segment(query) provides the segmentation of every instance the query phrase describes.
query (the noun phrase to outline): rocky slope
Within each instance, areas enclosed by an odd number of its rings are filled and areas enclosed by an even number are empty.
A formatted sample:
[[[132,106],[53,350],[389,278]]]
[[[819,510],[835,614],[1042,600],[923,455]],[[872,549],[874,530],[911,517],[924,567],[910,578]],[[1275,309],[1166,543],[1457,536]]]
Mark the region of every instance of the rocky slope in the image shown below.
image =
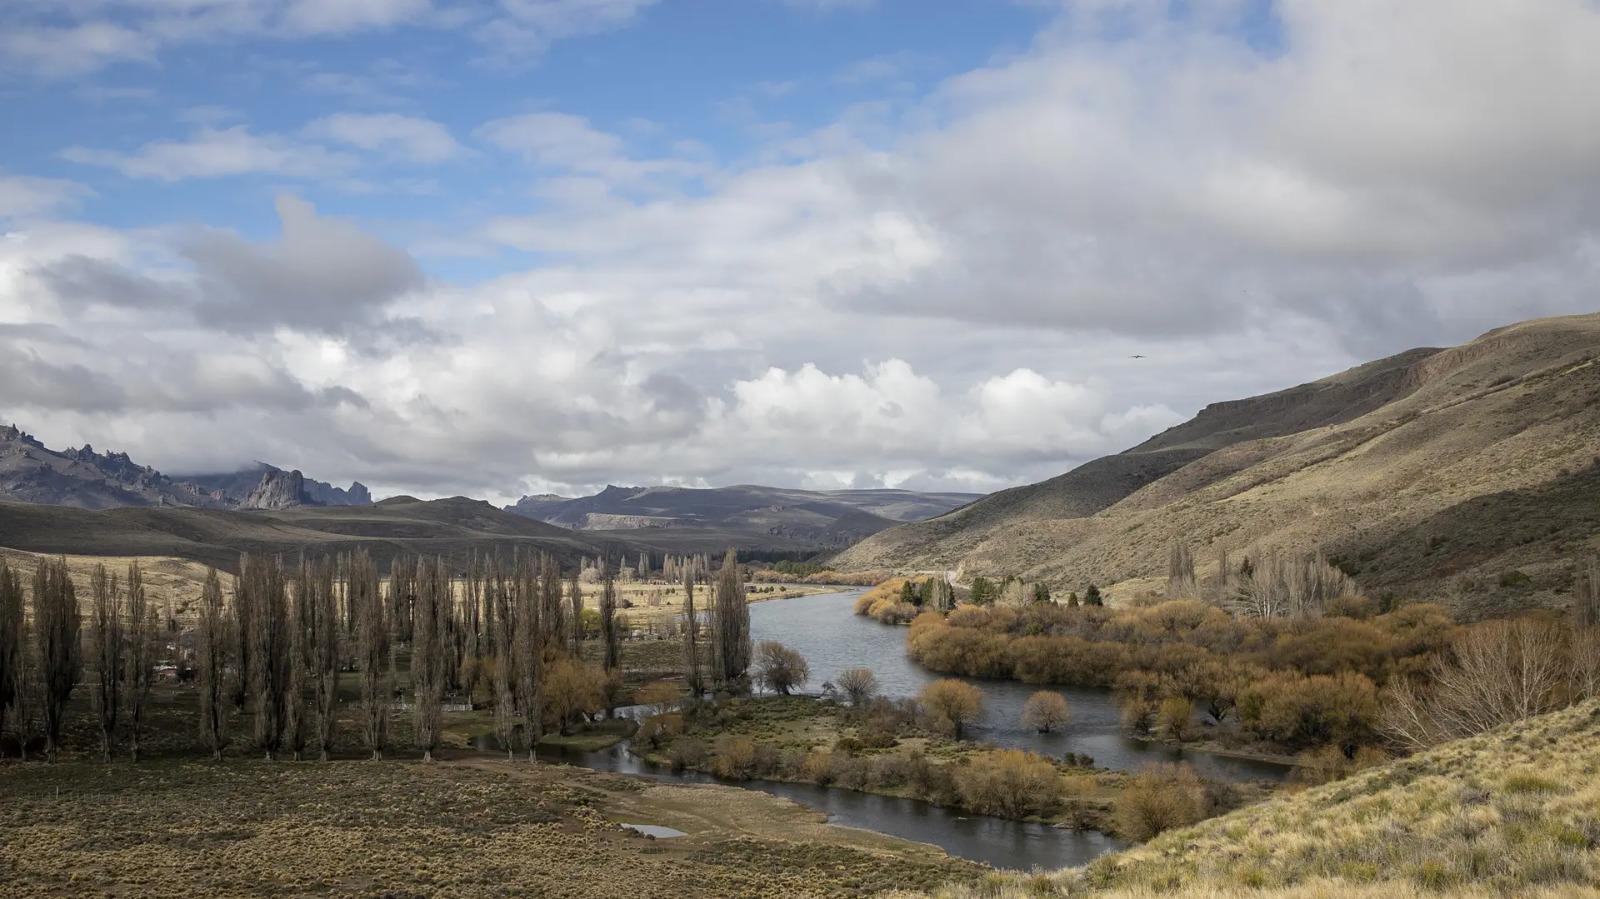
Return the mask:
[[[1139,579],[1161,576],[1170,544],[1181,539],[1196,553],[1203,577],[1222,548],[1235,557],[1273,547],[1292,552],[1326,551],[1371,591],[1442,598],[1474,611],[1537,602],[1561,604],[1571,587],[1571,559],[1600,550],[1600,314],[1533,321],[1499,329],[1457,348],[1414,350],[1286,391],[1207,407],[1197,417],[1121,454],[1099,459],[1050,481],[998,493],[948,515],[874,534],[835,559],[841,567],[958,568],[966,575],[1012,573],[1077,589],[1090,582],[1137,588]]]
[[[263,463],[236,472],[173,477],[134,462],[125,452],[99,453],[91,445],[55,451],[13,425],[0,427],[0,499],[88,509],[156,506],[207,508],[279,509],[299,504],[328,505],[364,505],[372,502],[368,489],[357,481],[347,490]]]

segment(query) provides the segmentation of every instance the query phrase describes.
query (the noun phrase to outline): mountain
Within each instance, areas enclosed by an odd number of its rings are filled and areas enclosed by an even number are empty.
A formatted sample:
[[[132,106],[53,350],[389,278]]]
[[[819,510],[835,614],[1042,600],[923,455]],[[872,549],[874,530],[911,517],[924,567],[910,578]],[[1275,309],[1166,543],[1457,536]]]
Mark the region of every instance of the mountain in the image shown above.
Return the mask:
[[[345,552],[364,547],[383,565],[399,553],[442,555],[462,565],[474,554],[549,551],[569,562],[581,556],[638,552],[636,546],[581,534],[503,511],[486,502],[462,497],[429,501],[400,497],[365,506],[296,506],[256,511],[163,507],[121,507],[100,510],[0,501],[0,546],[33,552],[111,556],[173,556],[225,568],[234,568],[242,551],[285,554]]]
[[[284,508],[291,505],[362,505],[372,503],[367,488],[357,481],[347,490],[260,462],[238,472],[170,477],[150,467],[137,464],[124,452],[99,453],[90,445],[58,451],[53,450],[13,425],[0,427],[0,499],[90,509],[161,506],[205,508]]]
[[[251,494],[267,486],[289,472],[267,463],[257,461],[251,466],[231,472],[179,475],[181,480],[195,484],[208,491],[218,491],[229,501],[251,508],[260,507],[247,505]],[[324,482],[302,476],[304,492],[302,503],[333,506],[372,504],[372,497],[367,487],[359,482],[353,482],[349,488],[339,488]]]
[[[1209,406],[1193,418],[1121,454],[1097,459],[1049,481],[997,493],[950,514],[880,532],[839,554],[834,563],[842,568],[960,569],[964,576],[1013,574],[1079,590],[1088,582],[1139,587],[1138,580],[1163,576],[1171,543],[1181,540],[1193,550],[1204,577],[1222,548],[1234,557],[1271,548],[1292,552],[1324,551],[1371,592],[1445,599],[1468,611],[1534,603],[1560,604],[1571,590],[1572,560],[1600,547],[1600,314],[1531,321],[1499,329],[1452,349],[1416,349],[1280,392]]]
[[[563,527],[627,537],[669,550],[710,549],[729,546],[770,551],[810,551],[841,548],[898,523],[941,514],[977,499],[979,494],[929,493],[891,489],[816,491],[743,485],[719,488],[639,487],[609,486],[597,494],[573,499],[549,495],[525,497],[506,510]]]

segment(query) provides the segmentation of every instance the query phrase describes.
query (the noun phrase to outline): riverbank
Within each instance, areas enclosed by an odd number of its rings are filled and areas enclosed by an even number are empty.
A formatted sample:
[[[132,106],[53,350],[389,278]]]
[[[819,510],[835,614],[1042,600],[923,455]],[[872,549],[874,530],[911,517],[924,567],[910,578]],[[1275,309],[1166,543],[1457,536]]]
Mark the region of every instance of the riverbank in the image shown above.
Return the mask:
[[[1082,759],[1061,759],[949,737],[924,728],[906,704],[879,700],[858,710],[824,698],[805,696],[739,698],[716,705],[695,704],[645,720],[632,748],[648,762],[664,768],[699,771],[732,781],[755,779],[797,783],[921,801],[974,814],[1107,833],[1117,832],[1117,803],[1136,781],[1136,775],[1091,767]],[[1219,813],[1263,798],[1270,792],[1260,784],[1203,783],[1208,813]]]

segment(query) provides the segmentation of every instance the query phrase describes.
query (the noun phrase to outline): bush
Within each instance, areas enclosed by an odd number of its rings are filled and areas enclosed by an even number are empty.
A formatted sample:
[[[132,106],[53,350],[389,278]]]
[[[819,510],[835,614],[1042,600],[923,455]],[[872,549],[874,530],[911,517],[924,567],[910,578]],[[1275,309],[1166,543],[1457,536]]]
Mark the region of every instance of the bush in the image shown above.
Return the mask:
[[[792,689],[804,684],[809,678],[809,665],[800,653],[775,641],[763,641],[756,646],[754,666],[757,683],[762,687],[787,696]]]
[[[711,769],[714,774],[724,778],[740,780],[747,779],[756,773],[757,747],[749,737],[725,735],[717,738],[712,754]]]
[[[704,765],[709,755],[709,751],[704,741],[693,737],[681,737],[673,742],[668,752],[669,764],[673,771],[680,772],[687,769],[698,769]]]
[[[1021,750],[1008,749],[994,751],[973,758],[954,774],[956,789],[964,806],[977,813],[1014,818],[1051,815],[1060,808],[1062,796],[1062,784],[1060,776],[1053,764],[1041,757]]]
[[[957,679],[944,679],[930,684],[921,691],[919,701],[933,729],[947,731],[959,738],[965,728],[977,722],[982,716],[982,693],[978,688]]]
[[[1134,777],[1116,798],[1113,807],[1113,821],[1117,833],[1127,839],[1138,842],[1147,840],[1167,830],[1197,823],[1210,815],[1212,804],[1204,784],[1191,767],[1185,764],[1160,764],[1146,769]]]
[[[837,687],[847,698],[852,706],[858,708],[876,695],[879,685],[875,675],[869,668],[852,668],[841,673],[837,681]]]
[[[1190,738],[1191,734],[1190,724],[1193,713],[1193,702],[1180,696],[1171,696],[1162,700],[1157,709],[1155,719],[1155,726],[1158,733],[1166,739],[1182,742]]]
[[[1022,714],[1022,722],[1024,726],[1034,729],[1040,733],[1048,733],[1070,721],[1070,711],[1067,701],[1060,693],[1053,691],[1038,691],[1031,695],[1024,707]]]

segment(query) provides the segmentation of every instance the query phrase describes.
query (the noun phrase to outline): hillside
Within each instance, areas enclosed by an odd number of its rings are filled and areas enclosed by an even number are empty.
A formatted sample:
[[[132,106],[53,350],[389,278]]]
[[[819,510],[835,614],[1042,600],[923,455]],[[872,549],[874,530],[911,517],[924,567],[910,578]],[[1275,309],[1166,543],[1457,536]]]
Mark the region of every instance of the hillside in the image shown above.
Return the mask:
[[[1200,897],[1250,896],[1271,899],[1318,896],[1401,897],[1424,895],[1593,896],[1600,882],[1600,700],[1455,742],[1300,794],[1283,795],[1183,830],[1169,832],[1146,844],[1049,877],[1012,875],[994,878],[986,889],[955,887],[935,894],[950,899],[981,896]]]
[[[918,520],[941,514],[979,498],[974,494],[921,492],[889,489],[816,491],[745,485],[721,488],[635,487],[610,486],[592,496],[565,498],[546,495],[525,497],[506,511],[576,530],[599,532],[625,539],[630,536],[646,543],[675,551],[715,549],[728,546],[771,551],[811,551],[842,548],[901,522]]]
[[[1569,560],[1600,548],[1600,314],[1533,321],[1501,328],[1453,350],[1413,350],[1289,390],[1208,407],[1193,419],[1123,453],[1094,461],[1050,481],[996,494],[950,514],[878,533],[838,556],[841,568],[959,569],[966,575],[1012,573],[1073,588],[1163,575],[1169,545],[1180,538],[1194,551],[1204,576],[1220,548],[1238,557],[1265,548],[1326,551],[1371,591],[1442,598],[1474,611],[1501,604],[1561,603],[1570,586]]]
[[[346,552],[364,546],[382,565],[399,553],[440,554],[461,562],[475,552],[552,551],[566,560],[602,552],[632,550],[632,545],[610,543],[507,513],[485,502],[462,498],[422,501],[406,497],[369,506],[323,507],[304,506],[272,511],[160,508],[122,508],[94,511],[47,505],[0,502],[0,546],[32,552],[103,556],[166,556],[232,569],[243,551],[295,554],[301,552]]]
[[[57,451],[13,425],[0,427],[0,499],[87,509],[105,509],[122,507],[277,508],[293,505],[360,505],[372,502],[366,487],[357,481],[347,490],[260,462],[236,472],[170,477],[153,468],[135,463],[126,452],[98,452],[90,445]]]

